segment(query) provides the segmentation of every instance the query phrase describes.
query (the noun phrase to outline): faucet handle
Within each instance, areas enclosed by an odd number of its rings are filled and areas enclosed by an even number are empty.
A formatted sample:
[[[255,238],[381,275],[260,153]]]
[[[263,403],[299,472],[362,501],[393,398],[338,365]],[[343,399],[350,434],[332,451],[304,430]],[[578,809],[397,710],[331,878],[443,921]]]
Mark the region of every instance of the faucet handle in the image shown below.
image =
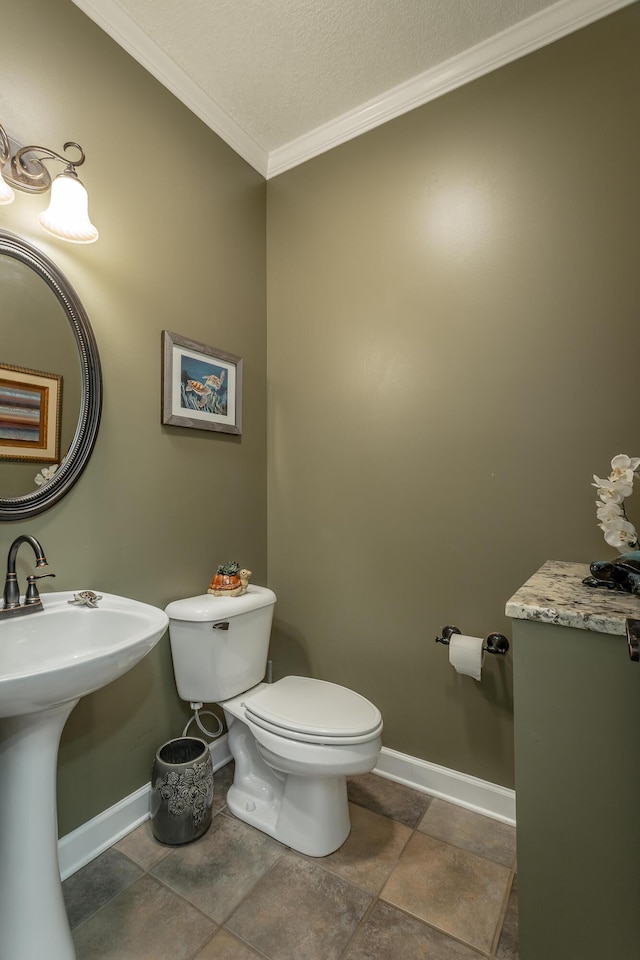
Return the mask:
[[[47,577],[55,577],[56,575],[52,573],[41,575],[29,575],[27,578],[27,589],[25,597],[25,605],[37,604],[42,602],[41,601],[35,581]]]

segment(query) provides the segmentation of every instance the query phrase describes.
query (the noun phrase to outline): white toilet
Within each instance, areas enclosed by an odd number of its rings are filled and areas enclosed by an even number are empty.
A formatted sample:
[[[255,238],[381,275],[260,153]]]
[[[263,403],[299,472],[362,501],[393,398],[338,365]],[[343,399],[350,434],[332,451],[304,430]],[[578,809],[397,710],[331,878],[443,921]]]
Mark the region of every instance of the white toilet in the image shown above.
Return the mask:
[[[208,594],[172,602],[166,608],[175,676],[179,695],[195,708],[214,701],[223,707],[228,728],[229,748],[235,762],[234,782],[227,794],[227,805],[234,815],[306,855],[322,857],[336,850],[347,838],[350,828],[345,776],[369,772],[375,767],[381,746],[382,719],[379,710],[361,695],[333,683],[302,677],[286,677],[270,685],[264,682],[275,596],[268,588],[251,585],[243,596],[233,598]]]

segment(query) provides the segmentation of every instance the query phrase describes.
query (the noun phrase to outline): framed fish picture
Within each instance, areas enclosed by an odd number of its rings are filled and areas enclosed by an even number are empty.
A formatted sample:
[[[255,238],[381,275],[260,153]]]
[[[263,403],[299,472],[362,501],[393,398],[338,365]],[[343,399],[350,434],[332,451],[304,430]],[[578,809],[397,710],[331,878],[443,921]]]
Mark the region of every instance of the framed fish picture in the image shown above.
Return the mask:
[[[163,371],[162,380],[162,423],[166,424],[234,434],[242,434],[242,359],[238,356],[164,330],[162,334]]]

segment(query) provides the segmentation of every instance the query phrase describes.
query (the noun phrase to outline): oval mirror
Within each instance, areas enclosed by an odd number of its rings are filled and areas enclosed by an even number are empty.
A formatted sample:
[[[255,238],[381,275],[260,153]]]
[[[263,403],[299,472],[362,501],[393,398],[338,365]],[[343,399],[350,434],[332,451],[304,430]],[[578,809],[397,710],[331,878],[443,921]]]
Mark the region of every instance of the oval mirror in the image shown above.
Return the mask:
[[[40,513],[57,503],[72,487],[85,467],[95,442],[100,420],[102,397],[101,367],[96,343],[87,315],[75,291],[56,265],[31,244],[5,231],[0,231],[0,294],[2,305],[0,317],[0,520],[20,520]]]

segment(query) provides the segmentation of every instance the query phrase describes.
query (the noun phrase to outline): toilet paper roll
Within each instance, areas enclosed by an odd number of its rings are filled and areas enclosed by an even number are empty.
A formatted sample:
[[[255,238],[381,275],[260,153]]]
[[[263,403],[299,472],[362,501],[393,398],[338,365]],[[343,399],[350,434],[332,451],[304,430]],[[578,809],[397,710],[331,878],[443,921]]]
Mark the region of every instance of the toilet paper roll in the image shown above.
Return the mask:
[[[450,638],[449,645],[449,659],[450,663],[458,673],[472,677],[476,680],[480,680],[484,659],[483,638],[477,637],[453,634]]]

